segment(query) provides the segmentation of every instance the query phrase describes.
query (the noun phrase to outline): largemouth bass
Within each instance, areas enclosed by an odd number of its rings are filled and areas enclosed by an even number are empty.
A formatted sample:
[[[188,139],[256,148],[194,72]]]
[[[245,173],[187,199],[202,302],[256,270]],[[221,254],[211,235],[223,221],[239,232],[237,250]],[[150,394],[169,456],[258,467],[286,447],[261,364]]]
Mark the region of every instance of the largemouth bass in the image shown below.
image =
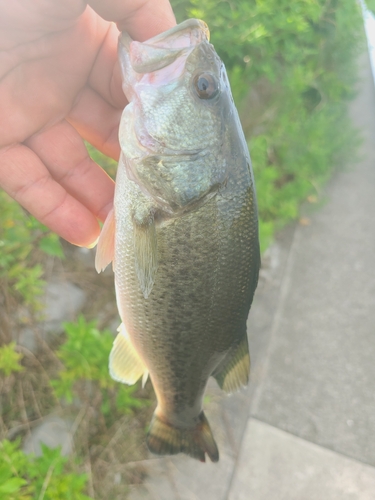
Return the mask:
[[[218,449],[201,406],[208,378],[212,375],[224,391],[231,393],[248,384],[250,362],[246,326],[246,322],[257,283],[260,262],[256,198],[250,159],[224,67],[210,42],[207,25],[202,21],[191,19],[143,43],[131,40],[125,32],[119,36],[119,54],[123,77],[123,90],[129,102],[122,115],[119,136],[122,152],[117,171],[114,209],[104,224],[98,245],[96,267],[99,272],[113,260],[117,303],[122,322],[110,356],[110,373],[114,380],[133,385],[139,378],[150,376],[158,401],[147,437],[148,449],[157,454],[174,454],[183,452],[204,462],[206,453],[214,463],[219,459]]]

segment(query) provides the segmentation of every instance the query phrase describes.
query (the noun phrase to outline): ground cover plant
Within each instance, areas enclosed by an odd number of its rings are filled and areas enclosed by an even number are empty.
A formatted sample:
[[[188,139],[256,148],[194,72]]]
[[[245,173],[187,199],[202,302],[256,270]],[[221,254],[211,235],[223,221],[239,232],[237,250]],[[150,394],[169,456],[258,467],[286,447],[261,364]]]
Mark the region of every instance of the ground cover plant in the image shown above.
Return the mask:
[[[0,191],[0,497],[11,500],[109,498],[113,500],[125,498],[127,484],[141,480],[143,472],[138,462],[147,456],[144,441],[144,432],[153,409],[152,391],[149,382],[143,392],[138,386],[129,388],[112,381],[108,374],[108,355],[118,321],[111,273],[97,276],[92,265],[83,264],[79,251],[57,238]],[[363,40],[359,7],[354,0],[277,0],[172,0],[179,21],[191,17],[203,18],[210,25],[213,43],[225,63],[252,157],[258,196],[262,250],[269,245],[277,229],[299,216],[299,204],[305,200],[312,203],[321,201],[321,187],[336,168],[342,168],[354,155],[357,138],[347,117],[347,103],[354,94],[355,62]],[[64,279],[84,289],[87,299],[81,315],[64,324],[62,333],[47,339],[42,335],[44,284],[52,279]],[[74,451],[70,456],[62,456],[60,449],[42,448],[38,457],[25,454],[21,447],[25,439],[51,412],[71,420]],[[35,331],[38,350],[32,351],[18,342],[18,333],[25,329]],[[116,164],[88,145],[91,156],[114,177]]]

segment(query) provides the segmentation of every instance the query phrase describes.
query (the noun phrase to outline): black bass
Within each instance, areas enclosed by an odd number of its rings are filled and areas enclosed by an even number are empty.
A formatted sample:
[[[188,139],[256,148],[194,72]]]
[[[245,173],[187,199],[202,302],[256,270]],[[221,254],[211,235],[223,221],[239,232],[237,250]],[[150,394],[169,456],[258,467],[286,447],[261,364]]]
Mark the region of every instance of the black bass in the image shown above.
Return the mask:
[[[191,19],[143,43],[132,41],[126,33],[120,34],[119,53],[123,76],[123,90],[129,102],[122,115],[119,136],[122,154],[118,165],[114,209],[105,222],[98,244],[96,267],[99,272],[113,260],[118,308],[122,321],[110,355],[110,374],[114,379],[132,385],[140,378],[150,376],[158,402],[147,437],[148,449],[157,454],[174,454],[183,452],[204,462],[206,452],[213,462],[219,459],[218,449],[201,406],[208,378],[212,375],[224,391],[231,393],[248,384],[250,362],[246,329],[246,321],[257,284],[260,262],[256,198],[250,158],[223,64],[210,43],[207,25],[202,21]]]

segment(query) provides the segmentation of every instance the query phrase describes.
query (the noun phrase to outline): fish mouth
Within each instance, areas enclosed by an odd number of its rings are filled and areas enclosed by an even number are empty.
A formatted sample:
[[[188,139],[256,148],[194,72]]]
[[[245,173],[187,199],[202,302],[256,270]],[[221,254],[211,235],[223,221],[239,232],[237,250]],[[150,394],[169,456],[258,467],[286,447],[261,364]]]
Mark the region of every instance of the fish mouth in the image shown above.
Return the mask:
[[[187,35],[190,35],[190,45],[195,45],[204,40],[210,41],[210,32],[208,26],[204,21],[197,19],[188,19],[172,28],[153,37],[143,42],[136,42],[139,43],[161,47],[172,48],[172,44],[177,43],[181,44],[181,36],[185,31]],[[124,31],[119,34],[119,41],[126,49],[130,50],[130,44],[134,41],[127,32]],[[184,41],[186,45],[188,39],[187,37]]]
[[[128,53],[131,66],[136,73],[142,74],[156,71],[168,66],[182,56],[186,57],[198,44],[205,41],[209,41],[210,35],[208,27],[205,22],[197,19],[190,19],[162,33],[143,42],[134,41],[127,32],[122,32],[119,37],[119,48],[124,50]]]

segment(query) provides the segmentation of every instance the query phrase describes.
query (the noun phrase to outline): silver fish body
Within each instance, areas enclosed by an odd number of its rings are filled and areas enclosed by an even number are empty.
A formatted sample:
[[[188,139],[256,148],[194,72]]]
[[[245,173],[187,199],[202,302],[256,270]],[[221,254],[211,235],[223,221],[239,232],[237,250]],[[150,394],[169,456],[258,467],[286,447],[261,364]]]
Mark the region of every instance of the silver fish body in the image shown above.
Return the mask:
[[[124,77],[124,91],[130,103],[124,110],[120,130],[121,157],[118,168],[113,218],[106,222],[98,247],[97,267],[100,271],[113,258],[118,309],[123,322],[111,353],[110,372],[115,379],[129,384],[149,373],[156,393],[158,403],[147,439],[148,446],[154,453],[165,454],[184,452],[204,462],[206,452],[214,462],[218,460],[218,450],[201,406],[208,377],[214,376],[224,391],[233,392],[248,382],[249,364],[246,322],[257,283],[260,263],[256,198],[249,155],[223,64],[208,40],[208,29],[202,21],[190,20],[144,43],[134,42],[125,34],[120,37],[119,51]],[[114,232],[114,244],[107,244]]]

